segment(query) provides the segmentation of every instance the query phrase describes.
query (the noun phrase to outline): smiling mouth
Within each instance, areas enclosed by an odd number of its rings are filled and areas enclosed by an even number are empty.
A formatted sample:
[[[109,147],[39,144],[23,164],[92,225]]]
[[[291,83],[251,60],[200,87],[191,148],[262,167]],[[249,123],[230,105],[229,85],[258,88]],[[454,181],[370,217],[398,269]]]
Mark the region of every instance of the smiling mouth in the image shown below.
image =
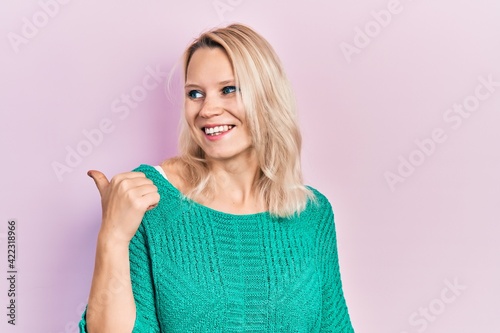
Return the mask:
[[[202,129],[205,133],[207,135],[211,136],[215,136],[220,135],[231,130],[231,129],[235,127],[234,125],[220,125],[222,126],[208,127],[203,127]]]

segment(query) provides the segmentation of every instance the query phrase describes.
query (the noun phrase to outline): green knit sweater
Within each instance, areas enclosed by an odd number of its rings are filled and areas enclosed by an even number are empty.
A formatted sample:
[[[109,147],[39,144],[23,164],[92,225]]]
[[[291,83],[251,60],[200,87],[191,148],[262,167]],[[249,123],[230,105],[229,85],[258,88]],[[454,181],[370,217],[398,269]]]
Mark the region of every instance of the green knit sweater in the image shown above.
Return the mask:
[[[299,217],[284,219],[273,217],[267,212],[244,215],[235,215],[217,211],[189,200],[152,166],[142,165],[134,170],[142,172],[157,185],[161,199],[157,207],[147,212],[129,246],[131,278],[136,307],[136,319],[133,333],[169,332],[298,332],[302,333],[323,332],[349,333],[353,331],[343,294],[339,269],[333,213],[329,202],[321,193],[311,188],[318,199],[316,203],[311,201]],[[85,311],[79,326],[81,332],[86,332]]]

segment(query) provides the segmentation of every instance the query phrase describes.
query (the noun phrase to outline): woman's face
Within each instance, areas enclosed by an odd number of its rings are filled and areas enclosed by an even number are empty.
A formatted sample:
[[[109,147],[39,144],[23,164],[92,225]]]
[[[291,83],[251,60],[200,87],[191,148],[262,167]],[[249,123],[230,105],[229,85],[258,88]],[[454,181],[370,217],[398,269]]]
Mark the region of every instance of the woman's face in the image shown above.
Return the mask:
[[[205,153],[207,159],[223,160],[235,157],[251,149],[251,135],[246,123],[244,108],[240,98],[238,98],[239,90],[235,85],[233,69],[225,51],[219,48],[206,48],[202,47],[194,52],[190,60],[187,70],[185,89],[185,116],[193,138]]]

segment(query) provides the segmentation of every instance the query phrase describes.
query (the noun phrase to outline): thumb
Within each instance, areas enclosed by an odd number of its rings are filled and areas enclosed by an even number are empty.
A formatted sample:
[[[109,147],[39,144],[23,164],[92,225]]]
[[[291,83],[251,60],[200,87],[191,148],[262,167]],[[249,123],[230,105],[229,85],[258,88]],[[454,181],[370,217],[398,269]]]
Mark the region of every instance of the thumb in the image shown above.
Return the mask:
[[[87,175],[93,179],[98,189],[101,196],[102,197],[104,189],[109,185],[109,182],[105,175],[101,172],[96,170],[91,170],[87,172]]]

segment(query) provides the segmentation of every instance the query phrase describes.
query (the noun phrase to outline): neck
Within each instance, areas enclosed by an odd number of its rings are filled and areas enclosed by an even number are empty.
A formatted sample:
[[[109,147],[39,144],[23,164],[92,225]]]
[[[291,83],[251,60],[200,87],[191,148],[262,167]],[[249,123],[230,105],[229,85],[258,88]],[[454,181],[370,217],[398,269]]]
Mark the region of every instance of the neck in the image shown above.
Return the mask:
[[[260,170],[259,168],[255,151],[252,149],[231,159],[225,160],[210,160],[209,165],[210,171],[215,179],[215,195],[213,201],[213,205],[229,205],[236,210],[249,211],[261,211],[265,209],[259,199],[256,189],[256,183],[258,179]]]

